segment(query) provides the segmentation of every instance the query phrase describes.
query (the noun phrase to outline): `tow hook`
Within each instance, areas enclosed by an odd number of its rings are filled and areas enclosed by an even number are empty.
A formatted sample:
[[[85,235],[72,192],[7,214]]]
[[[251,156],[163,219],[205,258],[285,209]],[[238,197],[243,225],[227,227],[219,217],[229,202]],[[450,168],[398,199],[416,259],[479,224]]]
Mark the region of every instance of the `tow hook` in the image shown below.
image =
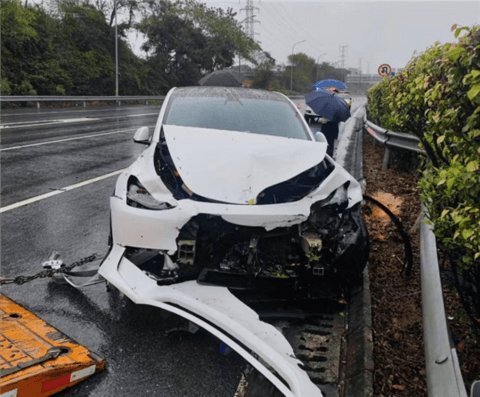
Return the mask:
[[[53,251],[49,258],[49,261],[43,262],[42,267],[46,270],[55,270],[51,277],[56,283],[60,284],[64,284],[68,283],[64,280],[63,272],[58,270],[66,269],[63,260],[60,259],[60,255],[57,251]]]

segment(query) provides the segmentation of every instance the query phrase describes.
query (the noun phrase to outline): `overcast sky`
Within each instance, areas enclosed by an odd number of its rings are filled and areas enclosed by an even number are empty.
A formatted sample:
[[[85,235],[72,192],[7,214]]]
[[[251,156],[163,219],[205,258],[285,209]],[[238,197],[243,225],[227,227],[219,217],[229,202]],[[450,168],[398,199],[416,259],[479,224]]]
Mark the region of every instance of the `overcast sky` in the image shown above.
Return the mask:
[[[259,22],[255,24],[256,39],[260,41],[262,48],[273,56],[279,64],[287,62],[287,57],[292,51],[292,47],[297,41],[307,40],[295,46],[295,53],[302,52],[316,59],[322,54],[327,53],[319,60],[334,63],[340,60],[340,46],[348,46],[345,50],[345,66],[357,68],[361,65],[363,73],[376,73],[379,64],[388,63],[394,68],[402,68],[410,59],[414,51],[422,52],[437,41],[442,43],[455,41],[450,28],[454,24],[470,26],[480,23],[480,1],[451,1],[447,2],[429,1],[321,1],[299,1],[253,0],[254,6],[260,8],[253,13]],[[219,0],[203,1],[209,6],[227,9],[231,7],[237,14],[237,20],[242,21],[247,15],[241,9],[246,7],[246,0],[225,1]],[[130,35],[130,39],[135,52],[140,53],[141,36]]]

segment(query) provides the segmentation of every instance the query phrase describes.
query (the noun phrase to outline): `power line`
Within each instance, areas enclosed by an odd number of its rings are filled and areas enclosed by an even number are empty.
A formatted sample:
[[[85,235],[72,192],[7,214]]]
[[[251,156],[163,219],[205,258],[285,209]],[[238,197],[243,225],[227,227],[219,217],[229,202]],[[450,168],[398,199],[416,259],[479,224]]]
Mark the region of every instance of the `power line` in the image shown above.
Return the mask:
[[[283,4],[281,3],[277,3],[280,8],[284,11],[285,15],[288,15],[289,25],[291,25],[293,21],[293,23],[301,30],[302,37],[311,38],[311,33],[307,32],[304,28],[302,24],[299,24],[297,20],[295,18],[295,14],[290,14],[285,8]],[[315,54],[322,51],[321,47],[316,47],[316,46],[312,44],[312,40],[310,40],[305,43],[312,48]],[[297,33],[297,38],[298,36],[298,31]]]

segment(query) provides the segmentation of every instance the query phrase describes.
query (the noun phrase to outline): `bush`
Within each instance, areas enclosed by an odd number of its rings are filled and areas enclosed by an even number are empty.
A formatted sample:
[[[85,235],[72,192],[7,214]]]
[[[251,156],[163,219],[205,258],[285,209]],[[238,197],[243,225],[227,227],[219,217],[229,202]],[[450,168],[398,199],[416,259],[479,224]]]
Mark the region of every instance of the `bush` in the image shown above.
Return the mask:
[[[7,79],[3,78],[1,78],[1,95],[9,95],[11,94],[11,90],[10,85]]]
[[[413,133],[420,139],[427,154],[421,167],[422,177],[419,183],[422,201],[426,207],[440,246],[450,257],[456,285],[467,312],[476,326],[480,328],[480,167],[480,26],[457,28],[454,24],[456,43],[441,44],[437,43],[410,61],[404,71],[393,78],[387,78],[367,91],[369,115],[387,129]]]

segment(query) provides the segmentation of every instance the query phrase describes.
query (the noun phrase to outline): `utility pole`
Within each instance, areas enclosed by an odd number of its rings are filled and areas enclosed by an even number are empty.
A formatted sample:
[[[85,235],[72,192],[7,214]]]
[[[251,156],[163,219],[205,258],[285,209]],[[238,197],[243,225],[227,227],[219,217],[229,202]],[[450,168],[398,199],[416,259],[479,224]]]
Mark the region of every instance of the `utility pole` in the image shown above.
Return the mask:
[[[346,54],[345,56],[346,48],[349,46],[347,45],[343,46],[339,45],[340,49],[341,55],[340,53],[341,63],[341,67],[344,68],[345,68],[345,60]]]
[[[116,81],[115,96],[118,96],[119,92],[118,87],[118,46],[117,25],[117,0],[114,0],[115,16],[115,77]]]
[[[318,69],[320,56],[321,58],[322,56],[327,54],[328,53],[324,53],[320,55],[319,56],[317,59],[316,77],[316,81],[318,81]]]
[[[293,53],[295,45],[306,41],[307,40],[304,40],[297,42],[293,45],[292,50],[292,55],[291,76],[290,87],[290,91],[292,91],[293,83]]]

